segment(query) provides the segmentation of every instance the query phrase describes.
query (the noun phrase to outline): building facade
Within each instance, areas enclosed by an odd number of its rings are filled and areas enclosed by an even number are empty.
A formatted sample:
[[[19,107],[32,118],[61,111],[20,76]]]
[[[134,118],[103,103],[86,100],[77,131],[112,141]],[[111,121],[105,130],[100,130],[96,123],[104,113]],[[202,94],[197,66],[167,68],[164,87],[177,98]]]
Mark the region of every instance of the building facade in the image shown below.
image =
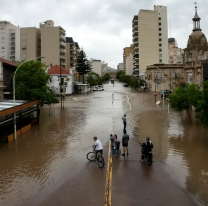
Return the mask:
[[[131,46],[129,47],[125,47],[123,50],[123,69],[126,73],[126,59],[129,55],[130,56],[131,53],[133,53],[133,47]]]
[[[0,21],[0,57],[11,61],[20,61],[20,30],[19,26],[16,26],[12,24],[8,21]]]
[[[35,58],[39,56],[42,56],[46,58],[40,60],[47,65],[58,65],[61,63],[62,67],[66,67],[66,47],[65,30],[60,26],[54,26],[54,22],[52,20],[48,20],[40,24],[40,28],[33,27],[29,27],[21,28],[21,32],[20,42],[21,46],[20,50],[21,56],[20,61],[24,61],[28,59]]]
[[[133,75],[133,65],[134,67],[133,62],[133,56],[131,53],[130,56],[129,55],[126,59],[126,75]]]
[[[148,66],[146,70],[146,75],[145,79],[147,83],[146,87],[147,86],[150,90],[150,91],[154,91],[158,92],[164,89],[169,90],[173,92],[175,91],[176,86],[178,86],[182,83],[184,82],[184,73],[183,64],[153,64],[155,65]],[[159,69],[156,68],[158,67]]]
[[[92,70],[91,71],[96,73],[100,75],[101,77],[102,73],[102,69],[101,60],[91,59],[90,58],[90,62]]]
[[[110,78],[115,80],[116,79],[116,75],[117,71],[118,70],[108,67],[102,70],[102,76],[106,74],[109,74],[110,76]]]
[[[184,64],[185,82],[191,84],[191,83],[198,84],[201,88],[204,77],[203,76],[203,63],[207,61],[208,57],[208,44],[206,36],[202,33],[200,26],[200,22],[201,18],[198,16],[197,11],[197,7],[195,7],[195,15],[193,19],[193,31],[188,40],[187,47],[184,51]]]
[[[170,38],[168,39],[168,43],[169,51],[168,49],[169,60],[169,64],[179,64],[183,63],[182,57],[183,51],[181,48],[178,48],[176,40],[174,38]]]
[[[133,70],[134,70],[133,74],[136,76],[141,75],[138,73],[144,74],[146,70],[147,66],[157,63],[161,63],[168,64],[168,37],[167,14],[167,6],[154,6],[154,10],[140,10],[138,15],[133,16],[132,25],[133,49],[133,62],[134,66]]]
[[[117,66],[117,70],[120,71],[120,70],[124,70],[123,67],[124,69],[123,64],[124,63],[119,63]]]

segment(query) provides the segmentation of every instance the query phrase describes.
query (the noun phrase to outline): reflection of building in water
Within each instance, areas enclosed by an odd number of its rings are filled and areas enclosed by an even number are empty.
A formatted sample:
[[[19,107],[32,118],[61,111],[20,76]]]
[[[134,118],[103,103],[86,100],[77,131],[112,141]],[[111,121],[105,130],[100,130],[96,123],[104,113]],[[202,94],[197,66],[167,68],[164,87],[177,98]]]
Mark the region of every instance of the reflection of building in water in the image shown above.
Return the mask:
[[[185,82],[190,84],[192,83],[200,85],[203,80],[203,61],[208,58],[208,45],[206,36],[201,32],[200,23],[201,18],[198,16],[197,11],[197,7],[195,7],[195,15],[193,19],[193,31],[188,40],[187,47],[184,51],[184,64],[185,78]]]

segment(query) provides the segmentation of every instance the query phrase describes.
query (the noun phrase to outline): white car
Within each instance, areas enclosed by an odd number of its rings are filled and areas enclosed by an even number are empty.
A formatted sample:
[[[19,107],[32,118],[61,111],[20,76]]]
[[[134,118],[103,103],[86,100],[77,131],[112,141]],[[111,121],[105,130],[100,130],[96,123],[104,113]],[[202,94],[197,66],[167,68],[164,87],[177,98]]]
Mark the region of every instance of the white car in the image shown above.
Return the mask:
[[[95,86],[93,89],[93,91],[103,91],[105,89],[101,86]]]

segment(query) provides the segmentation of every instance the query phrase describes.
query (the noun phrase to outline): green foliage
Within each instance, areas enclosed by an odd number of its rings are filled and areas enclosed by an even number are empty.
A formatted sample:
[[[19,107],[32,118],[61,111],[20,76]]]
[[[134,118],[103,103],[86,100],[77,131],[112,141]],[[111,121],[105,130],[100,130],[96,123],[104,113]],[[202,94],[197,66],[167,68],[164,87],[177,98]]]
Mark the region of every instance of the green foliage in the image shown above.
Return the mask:
[[[83,76],[85,74],[89,73],[91,70],[91,66],[89,61],[87,60],[85,52],[82,50],[79,52],[79,54],[77,59],[76,70],[79,74]]]
[[[100,75],[94,72],[90,72],[89,74],[88,72],[87,81],[90,85],[91,86],[100,85],[104,82],[109,80],[110,79],[110,75],[108,74],[106,74],[102,77],[100,77]]]
[[[106,74],[102,77],[102,80],[103,82],[111,80],[110,79],[110,75],[108,73]]]
[[[137,88],[140,86],[139,83],[139,79],[137,78],[131,78],[130,85],[132,87],[136,89]]]
[[[125,75],[125,72],[122,70],[118,71],[117,70],[116,77],[116,78],[120,80],[120,75]]]
[[[44,100],[41,102],[45,102],[50,99],[51,99],[52,104],[54,100],[52,97],[52,93],[50,92],[50,88],[46,85],[50,77],[45,71],[44,66],[40,61],[33,61],[31,60],[21,65],[16,74],[15,80],[16,90],[16,94],[17,98],[32,101],[40,99]],[[56,98],[56,96],[53,97]]]

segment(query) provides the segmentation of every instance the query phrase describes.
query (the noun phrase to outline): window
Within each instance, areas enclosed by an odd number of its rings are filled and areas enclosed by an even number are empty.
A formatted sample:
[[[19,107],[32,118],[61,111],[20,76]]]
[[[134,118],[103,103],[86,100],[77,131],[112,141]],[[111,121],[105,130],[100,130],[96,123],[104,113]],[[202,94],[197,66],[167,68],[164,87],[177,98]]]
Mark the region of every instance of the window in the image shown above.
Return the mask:
[[[23,46],[22,50],[26,50],[25,46],[24,48]]]
[[[162,59],[160,59],[160,62],[162,62]]]
[[[173,57],[174,56],[170,55],[170,59],[173,59]]]
[[[188,73],[188,82],[187,80],[188,84],[192,84],[192,73]]]
[[[161,26],[161,23],[159,23],[159,26]]]
[[[161,37],[160,39],[159,37],[159,41],[162,41]]]
[[[5,40],[5,37],[0,38],[3,40]]]
[[[157,19],[161,20],[161,17],[160,17]]]
[[[162,47],[162,44],[160,42],[159,47]]]
[[[22,44],[26,44],[26,41],[25,41],[23,42],[22,43]]]
[[[177,55],[180,55],[180,52],[177,52]]]
[[[159,36],[162,36],[161,32],[160,34],[159,32]]]
[[[2,46],[1,49],[5,49],[5,46]]]
[[[26,38],[26,35],[22,35],[22,38]]]
[[[1,44],[5,44],[5,41],[2,41]]]
[[[161,54],[158,56],[162,57],[162,54]]]
[[[160,31],[163,29],[159,28],[159,32]]]
[[[162,52],[162,49],[159,49],[159,52]]]

